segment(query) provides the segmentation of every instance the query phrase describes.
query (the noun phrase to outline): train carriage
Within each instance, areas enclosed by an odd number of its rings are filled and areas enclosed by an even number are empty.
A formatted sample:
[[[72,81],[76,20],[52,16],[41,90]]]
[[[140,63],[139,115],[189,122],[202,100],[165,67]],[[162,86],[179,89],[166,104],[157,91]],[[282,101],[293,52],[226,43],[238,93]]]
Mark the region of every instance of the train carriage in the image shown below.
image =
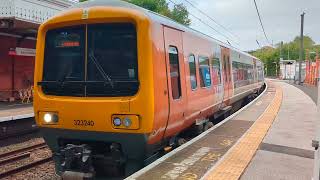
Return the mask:
[[[75,173],[84,177],[104,177],[104,172],[113,167],[121,168],[127,176],[142,167],[165,147],[171,146],[177,143],[177,137],[191,127],[208,128],[211,119],[231,109],[234,104],[258,92],[263,87],[263,64],[256,58],[160,15],[125,2],[113,0],[109,1],[97,0],[77,4],[72,8],[52,18],[41,25],[38,34],[36,62],[35,68],[34,107],[36,120],[46,141],[53,153],[57,173],[67,176]]]

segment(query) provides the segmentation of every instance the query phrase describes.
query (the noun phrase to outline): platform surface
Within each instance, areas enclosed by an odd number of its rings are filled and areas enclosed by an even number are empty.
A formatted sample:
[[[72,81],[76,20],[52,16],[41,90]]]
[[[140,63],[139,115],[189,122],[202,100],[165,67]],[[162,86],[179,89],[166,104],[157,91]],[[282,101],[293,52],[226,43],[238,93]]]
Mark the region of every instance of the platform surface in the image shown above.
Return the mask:
[[[299,89],[293,86],[283,82],[274,82],[283,88],[283,101],[279,112],[273,124],[259,148],[259,149],[241,178],[243,180],[253,180],[257,179],[268,180],[278,179],[285,180],[302,180],[306,179],[309,180],[312,178],[314,151],[311,145],[312,138],[314,139],[316,130],[317,108],[314,102],[304,93]]]
[[[0,122],[3,122],[13,120],[28,118],[34,117],[34,113],[32,104],[14,105],[8,105],[0,104]]]
[[[314,151],[311,146],[312,139],[314,139],[316,130],[315,125],[317,116],[316,107],[312,99],[299,89],[285,82],[268,80],[268,88],[265,93],[248,106],[238,113],[225,120],[218,125],[187,143],[164,156],[148,166],[129,177],[126,179],[186,179],[190,180],[197,179],[221,179],[262,180],[310,179],[312,178]]]
[[[261,115],[266,109],[274,98],[275,92],[272,82],[268,90],[250,105],[247,108],[223,121],[219,126],[213,128],[184,145],[176,149],[140,171],[129,177],[126,179],[149,179],[199,179],[205,175],[232,147],[247,131]]]

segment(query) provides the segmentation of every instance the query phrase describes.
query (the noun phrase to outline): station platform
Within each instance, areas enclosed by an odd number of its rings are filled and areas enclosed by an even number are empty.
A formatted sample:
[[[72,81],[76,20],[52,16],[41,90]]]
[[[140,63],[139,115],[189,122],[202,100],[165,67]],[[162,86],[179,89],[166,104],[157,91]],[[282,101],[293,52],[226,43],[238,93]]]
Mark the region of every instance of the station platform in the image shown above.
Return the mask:
[[[284,82],[272,80],[267,80],[267,89],[257,98],[249,104],[212,128],[172,151],[129,177],[127,179],[147,180],[152,179],[186,179],[190,180],[197,179],[224,179],[228,180],[233,179],[267,179],[312,179],[314,152],[311,146],[311,142],[315,135],[316,128],[315,125],[317,109],[311,98],[299,89]]]
[[[14,120],[29,118],[34,117],[34,113],[32,104],[0,104],[0,122],[4,122]]]

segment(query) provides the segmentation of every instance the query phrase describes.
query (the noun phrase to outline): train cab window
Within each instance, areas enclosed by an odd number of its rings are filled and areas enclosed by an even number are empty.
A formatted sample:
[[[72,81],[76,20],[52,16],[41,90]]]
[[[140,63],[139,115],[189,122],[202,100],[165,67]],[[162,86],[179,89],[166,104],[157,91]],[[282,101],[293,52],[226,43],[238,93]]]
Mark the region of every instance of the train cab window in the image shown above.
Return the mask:
[[[200,56],[199,57],[199,65],[200,79],[200,83],[201,87],[210,87],[211,85],[211,79],[209,63],[209,59],[208,57]]]
[[[139,88],[138,77],[137,43],[137,34],[135,25],[130,23],[108,23],[104,24],[92,24],[88,25],[88,40],[87,47],[88,45],[87,70],[87,80],[93,82],[104,82],[102,83],[92,83],[86,87],[87,96],[93,97],[96,96],[132,96],[137,93]]]
[[[190,55],[188,60],[189,62],[190,78],[191,89],[194,90],[197,88],[197,83],[196,70],[196,66],[195,57],[194,55]]]
[[[213,85],[218,85],[222,83],[221,80],[222,82],[221,77],[221,68],[219,58],[215,58],[215,57],[211,59],[211,63],[213,76]]]
[[[49,95],[70,96],[84,96],[85,90],[83,87],[76,87],[67,83],[67,82],[71,81],[76,82],[80,82],[84,80],[85,75],[84,71],[85,65],[85,26],[75,26],[49,30],[46,34],[45,49],[44,51],[43,82],[48,82],[41,87],[44,93]],[[57,85],[58,80],[60,82],[65,82],[66,85],[62,86]]]
[[[180,74],[179,61],[178,50],[176,47],[172,46],[170,46],[169,49],[169,54],[170,70],[170,74],[172,93],[172,98],[175,99],[179,99],[181,96],[181,87]]]

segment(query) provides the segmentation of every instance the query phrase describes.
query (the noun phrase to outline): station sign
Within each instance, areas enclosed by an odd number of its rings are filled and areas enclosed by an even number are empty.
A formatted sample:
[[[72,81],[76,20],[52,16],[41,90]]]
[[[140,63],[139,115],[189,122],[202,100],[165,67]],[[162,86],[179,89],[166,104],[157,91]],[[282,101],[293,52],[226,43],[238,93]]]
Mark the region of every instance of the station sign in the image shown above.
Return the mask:
[[[15,48],[11,48],[9,52],[9,55],[12,56],[22,56],[35,57],[36,51],[35,49],[29,48],[25,48],[17,47]]]

